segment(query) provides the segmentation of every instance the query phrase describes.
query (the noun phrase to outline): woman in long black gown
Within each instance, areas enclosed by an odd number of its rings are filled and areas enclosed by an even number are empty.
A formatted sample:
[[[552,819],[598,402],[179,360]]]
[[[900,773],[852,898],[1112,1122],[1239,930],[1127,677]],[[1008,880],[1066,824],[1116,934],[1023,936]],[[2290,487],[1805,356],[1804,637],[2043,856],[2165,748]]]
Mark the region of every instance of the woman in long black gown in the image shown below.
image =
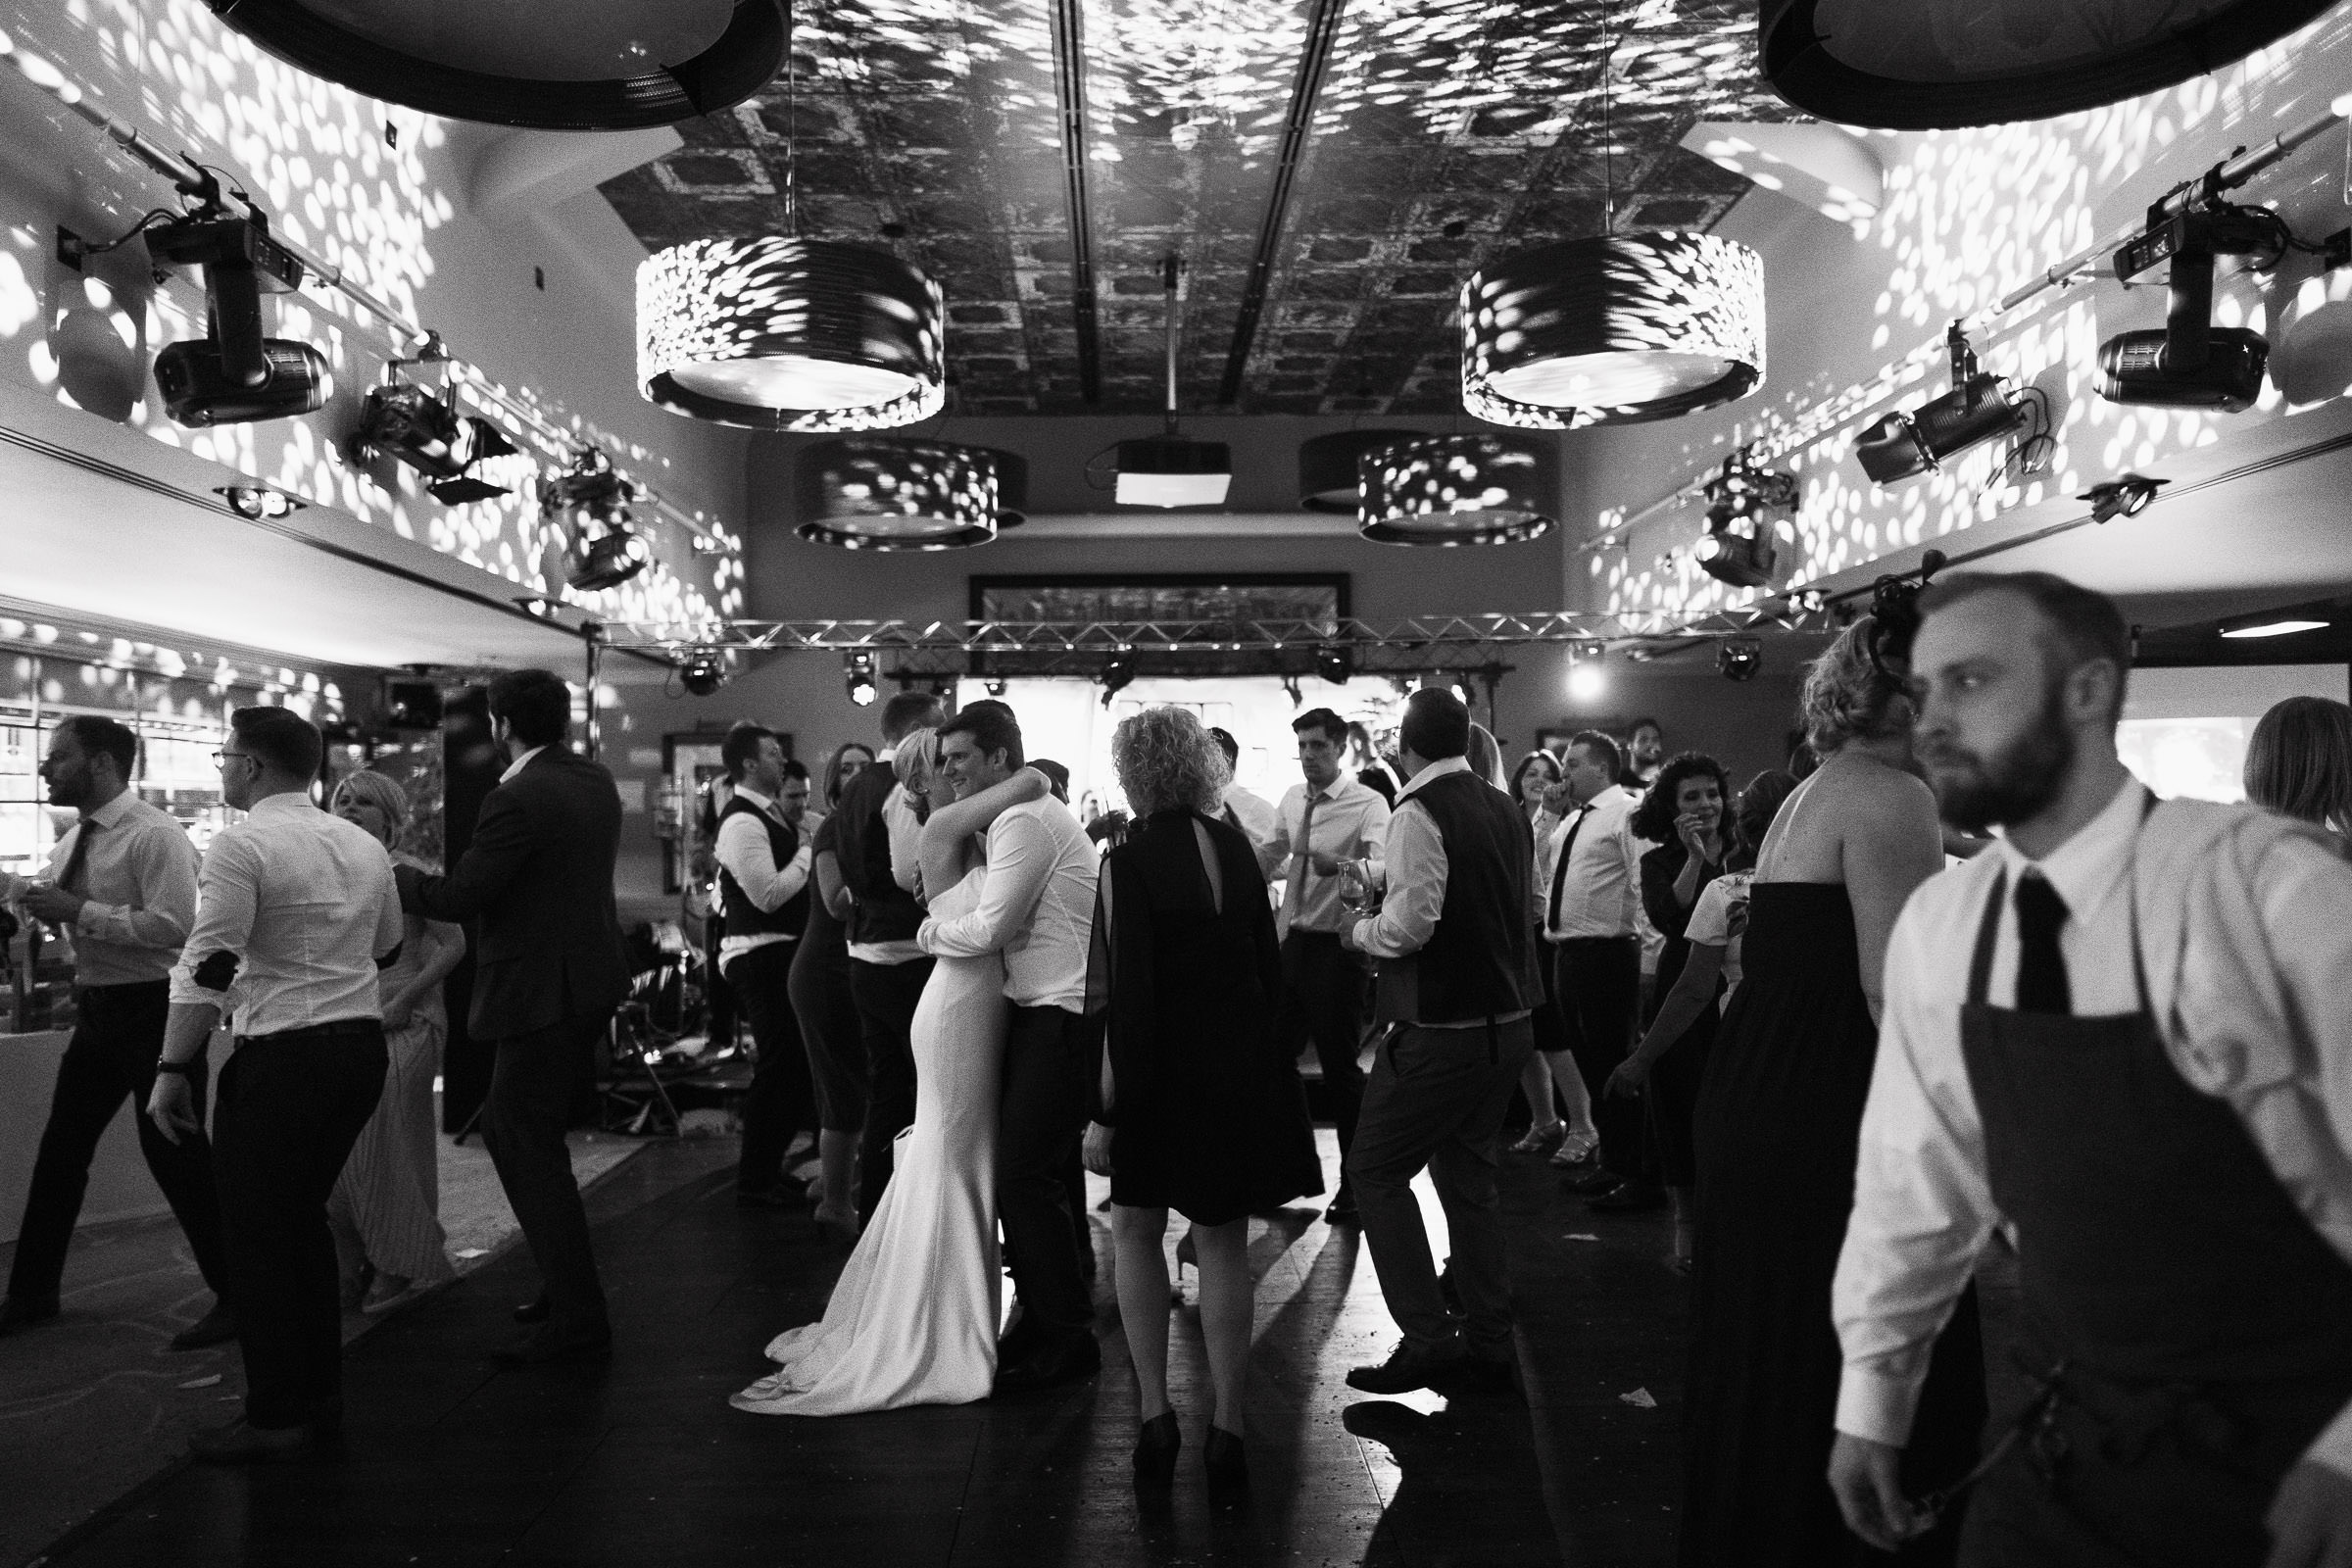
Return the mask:
[[[1200,1316],[1214,1403],[1203,1454],[1211,1481],[1243,1479],[1242,1397],[1251,1331],[1252,1290],[1246,1259],[1249,1215],[1322,1190],[1322,1175],[1300,1082],[1277,1027],[1282,972],[1267,888],[1249,838],[1213,816],[1230,777],[1221,754],[1189,710],[1154,707],[1124,720],[1113,734],[1112,757],[1135,819],[1123,842],[1106,854],[1099,879],[1088,1011],[1107,1024],[1086,1163],[1110,1178],[1117,1290],[1122,1323],[1138,1382],[1141,1432],[1133,1462],[1139,1485],[1162,1485],[1172,1472],[1180,1441],[1165,1388],[1170,1288],[1161,1248],[1170,1208],[1191,1221],[1200,1277]]]
[[[1697,1171],[1693,1333],[1684,1421],[1686,1483],[1679,1560],[1687,1568],[1830,1568],[1840,1564],[1951,1562],[1957,1545],[1957,1513],[1891,1560],[1847,1533],[1826,1480],[1841,1359],[1831,1317],[1831,1287],[1851,1202],[1860,1119],[1873,1069],[1886,943],[1904,899],[1941,864],[1939,830],[1930,790],[1906,769],[1912,708],[1899,680],[1872,660],[1870,616],[1850,627],[1809,672],[1802,701],[1810,743],[1826,760],[1782,809],[1759,855],[1743,949],[1743,982],[1719,1027],[1693,1123]],[[1936,1344],[1905,1464],[1914,1495],[1957,1479],[1973,1463],[1985,1411],[1981,1330],[1972,1287]]]

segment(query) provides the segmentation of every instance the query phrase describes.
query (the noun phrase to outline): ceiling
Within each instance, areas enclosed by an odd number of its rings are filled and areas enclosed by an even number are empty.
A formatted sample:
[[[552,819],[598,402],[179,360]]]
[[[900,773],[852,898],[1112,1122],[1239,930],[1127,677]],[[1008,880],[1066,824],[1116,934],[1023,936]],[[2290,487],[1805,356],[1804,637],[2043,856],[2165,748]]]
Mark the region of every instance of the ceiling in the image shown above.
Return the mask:
[[[600,187],[649,249],[701,237],[791,232],[785,191],[796,189],[801,233],[891,250],[926,269],[949,299],[952,411],[965,415],[1150,412],[1163,400],[1162,257],[1184,261],[1179,392],[1185,408],[1293,414],[1453,414],[1459,411],[1455,297],[1460,280],[1490,257],[1602,229],[1708,228],[1748,185],[1679,143],[1696,121],[1791,119],[1752,72],[1754,8],[1744,0],[809,0],[796,7],[794,67],[748,105],[680,125],[684,146]],[[1063,105],[1083,104],[1066,139]]]

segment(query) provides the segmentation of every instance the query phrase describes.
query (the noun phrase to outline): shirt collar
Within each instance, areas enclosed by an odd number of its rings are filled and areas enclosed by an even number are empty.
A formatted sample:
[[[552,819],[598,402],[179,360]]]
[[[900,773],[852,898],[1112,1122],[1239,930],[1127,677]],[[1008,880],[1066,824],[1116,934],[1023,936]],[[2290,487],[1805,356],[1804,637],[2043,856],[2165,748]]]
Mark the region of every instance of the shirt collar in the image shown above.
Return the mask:
[[[738,799],[748,800],[763,812],[768,810],[773,805],[772,799],[745,785],[733,785],[733,796]]]
[[[1398,803],[1419,791],[1426,784],[1446,774],[1471,771],[1465,757],[1453,757],[1430,762],[1417,772],[1398,794]]]
[[[501,775],[499,780],[501,784],[511,781],[520,773],[526,765],[542,752],[549,748],[545,745],[531,747],[516,758]]]
[[[1329,786],[1322,790],[1320,798],[1325,802],[1337,804],[1350,798],[1353,793],[1370,793],[1370,788],[1344,770]],[[1318,797],[1315,788],[1302,780],[1300,786],[1302,800],[1313,800]]]
[[[87,818],[103,828],[112,828],[139,803],[136,788],[126,788],[102,806],[89,813]]]
[[[248,808],[248,817],[266,813],[279,813],[319,809],[307,794],[297,791],[284,791],[263,798]]]
[[[2090,917],[2117,888],[2129,868],[2139,830],[2147,791],[2136,778],[2129,778],[2108,805],[2065,842],[2038,862],[2031,859],[2005,838],[1997,842],[2013,880],[2030,868],[2038,869],[2065,902],[2070,914],[2080,921]]]
[[[1620,785],[1612,783],[1596,795],[1580,809],[1588,811],[1623,801],[1630,802],[1633,798],[1630,792]]]

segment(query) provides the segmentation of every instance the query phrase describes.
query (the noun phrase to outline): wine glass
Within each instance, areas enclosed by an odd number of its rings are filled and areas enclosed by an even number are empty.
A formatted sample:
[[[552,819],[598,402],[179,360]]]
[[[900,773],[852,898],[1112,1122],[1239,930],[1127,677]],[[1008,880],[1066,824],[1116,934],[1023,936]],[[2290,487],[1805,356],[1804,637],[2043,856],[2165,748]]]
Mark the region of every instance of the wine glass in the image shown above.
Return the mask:
[[[1370,914],[1379,906],[1380,895],[1367,858],[1357,858],[1342,861],[1339,874],[1339,895],[1343,909],[1359,918]]]

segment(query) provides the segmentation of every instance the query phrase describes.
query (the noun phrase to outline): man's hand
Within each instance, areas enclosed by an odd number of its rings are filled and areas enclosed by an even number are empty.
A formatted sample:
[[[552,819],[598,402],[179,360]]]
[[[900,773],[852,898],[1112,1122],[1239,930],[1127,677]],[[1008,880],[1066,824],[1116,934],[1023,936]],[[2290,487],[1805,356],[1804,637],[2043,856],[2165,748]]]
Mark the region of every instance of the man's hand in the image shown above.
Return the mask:
[[[88,901],[83,897],[56,887],[34,886],[25,893],[23,900],[24,907],[36,917],[55,925],[69,925],[77,920],[81,909]]]
[[[2307,1459],[2293,1466],[2280,1484],[2265,1520],[2274,1544],[2265,1568],[2352,1568],[2352,1478],[2329,1466]]]
[[[1871,1546],[1889,1552],[1932,1526],[1933,1520],[1902,1495],[1899,1477],[1901,1448],[1840,1432],[1836,1437],[1830,1462],[1829,1481],[1849,1529]]]
[[[1082,1161],[1086,1169],[1093,1174],[1107,1177],[1111,1175],[1111,1148],[1115,1129],[1099,1123],[1090,1123],[1085,1132],[1082,1149]]]
[[[1363,951],[1357,939],[1356,922],[1349,921],[1343,924],[1338,934],[1340,944],[1345,951],[1361,954]]]
[[[381,1023],[386,1034],[395,1033],[407,1027],[412,1020],[415,1004],[407,996],[397,996],[383,1005]]]
[[[1644,1091],[1652,1063],[1637,1053],[1625,1057],[1612,1072],[1604,1088],[1604,1093],[1612,1097],[1632,1099],[1637,1098]]]
[[[147,1114],[165,1138],[174,1144],[179,1143],[182,1135],[202,1132],[202,1123],[196,1112],[191,1085],[184,1074],[158,1072],[147,1107]]]

